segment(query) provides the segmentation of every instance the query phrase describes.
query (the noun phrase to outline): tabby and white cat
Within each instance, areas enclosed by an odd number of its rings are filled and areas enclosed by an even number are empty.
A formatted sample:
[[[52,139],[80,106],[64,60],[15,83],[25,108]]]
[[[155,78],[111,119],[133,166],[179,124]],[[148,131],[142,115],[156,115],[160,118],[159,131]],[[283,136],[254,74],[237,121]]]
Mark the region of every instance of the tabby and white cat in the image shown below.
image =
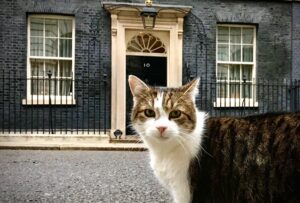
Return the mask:
[[[176,203],[221,202],[299,202],[300,177],[299,173],[300,149],[300,114],[265,115],[242,118],[210,118],[204,113],[197,110],[195,103],[195,99],[197,95],[199,79],[194,80],[182,87],[174,88],[150,87],[132,74],[129,78],[129,84],[133,97],[134,103],[131,118],[133,126],[149,149],[152,169],[162,185],[168,189]]]

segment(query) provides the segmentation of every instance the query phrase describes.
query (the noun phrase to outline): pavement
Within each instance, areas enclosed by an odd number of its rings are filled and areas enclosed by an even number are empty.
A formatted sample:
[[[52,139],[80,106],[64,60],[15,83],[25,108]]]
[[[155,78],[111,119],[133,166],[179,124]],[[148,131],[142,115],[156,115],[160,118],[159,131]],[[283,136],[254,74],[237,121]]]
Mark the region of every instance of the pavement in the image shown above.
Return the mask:
[[[149,161],[150,159],[148,152],[114,151],[90,151],[48,150],[0,150],[0,202],[3,203],[49,203],[129,203],[172,203],[172,198],[168,193],[159,183],[152,172]]]
[[[145,151],[146,149],[144,144],[137,138],[110,139],[108,135],[71,135],[67,134],[65,135],[61,134],[57,135],[41,134],[43,135],[25,134],[5,134],[0,136],[0,149],[29,150],[92,150],[115,151]]]

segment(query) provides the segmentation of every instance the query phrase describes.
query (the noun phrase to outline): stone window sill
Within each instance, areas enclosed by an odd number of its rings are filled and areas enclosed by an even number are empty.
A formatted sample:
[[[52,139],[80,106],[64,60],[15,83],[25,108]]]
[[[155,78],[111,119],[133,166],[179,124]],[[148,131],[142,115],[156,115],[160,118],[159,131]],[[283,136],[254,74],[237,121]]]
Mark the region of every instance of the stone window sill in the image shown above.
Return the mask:
[[[27,99],[22,99],[22,105],[48,105],[50,104],[49,99],[50,98],[44,99],[31,98]],[[51,99],[51,105],[76,105],[76,100],[73,98],[55,98]]]

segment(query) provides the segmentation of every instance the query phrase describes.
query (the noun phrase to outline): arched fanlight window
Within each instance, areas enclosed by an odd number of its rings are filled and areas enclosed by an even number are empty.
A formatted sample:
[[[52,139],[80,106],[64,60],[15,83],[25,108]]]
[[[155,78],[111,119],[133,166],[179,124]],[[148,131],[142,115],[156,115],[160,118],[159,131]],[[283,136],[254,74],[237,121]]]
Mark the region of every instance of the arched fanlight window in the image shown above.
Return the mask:
[[[165,45],[162,42],[158,37],[156,37],[149,33],[140,33],[132,38],[128,43],[127,46],[127,52],[134,52],[153,53],[166,53]]]

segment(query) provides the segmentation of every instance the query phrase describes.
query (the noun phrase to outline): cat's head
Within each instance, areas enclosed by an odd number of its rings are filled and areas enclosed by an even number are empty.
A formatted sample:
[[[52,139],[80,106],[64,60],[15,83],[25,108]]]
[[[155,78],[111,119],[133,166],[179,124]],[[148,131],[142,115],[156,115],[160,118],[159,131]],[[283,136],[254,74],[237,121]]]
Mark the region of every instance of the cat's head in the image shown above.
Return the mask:
[[[196,79],[183,86],[177,88],[155,87],[151,87],[135,76],[131,75],[129,77],[129,85],[133,96],[134,104],[132,110],[131,118],[132,124],[136,131],[142,136],[144,140],[154,140],[167,143],[174,138],[188,136],[195,130],[197,123],[197,109],[195,103],[195,99],[198,93],[198,87],[199,79]]]

